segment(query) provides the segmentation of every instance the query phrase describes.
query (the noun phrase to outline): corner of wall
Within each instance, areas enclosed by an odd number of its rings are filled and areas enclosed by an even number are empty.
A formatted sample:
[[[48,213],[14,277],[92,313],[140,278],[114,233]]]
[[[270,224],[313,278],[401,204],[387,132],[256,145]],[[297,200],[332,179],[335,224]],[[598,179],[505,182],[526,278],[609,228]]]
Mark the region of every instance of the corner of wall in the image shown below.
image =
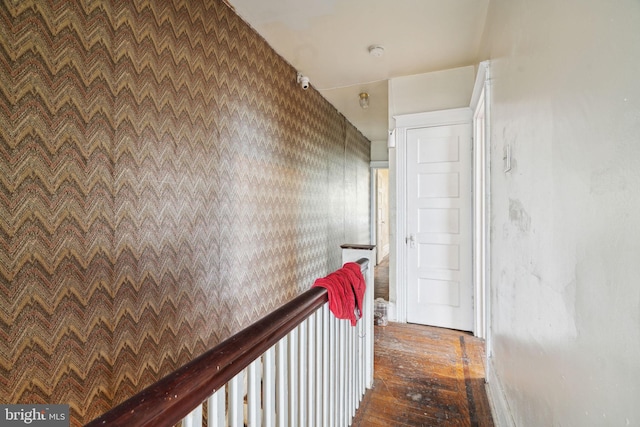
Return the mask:
[[[493,417],[494,424],[498,427],[515,427],[515,423],[506,399],[503,386],[499,377],[493,364],[493,358],[488,358],[487,377],[486,389]]]
[[[387,145],[389,141],[385,140],[379,140],[377,141],[371,141],[371,161],[389,161],[388,149]]]

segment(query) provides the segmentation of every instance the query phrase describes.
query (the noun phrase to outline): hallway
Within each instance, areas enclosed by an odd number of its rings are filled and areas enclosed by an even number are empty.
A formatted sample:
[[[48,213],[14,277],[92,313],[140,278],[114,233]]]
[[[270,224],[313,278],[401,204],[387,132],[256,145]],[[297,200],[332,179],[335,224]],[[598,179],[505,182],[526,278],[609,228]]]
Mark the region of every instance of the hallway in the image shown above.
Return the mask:
[[[449,426],[494,426],[485,388],[484,355],[484,341],[476,338],[466,332],[409,324],[389,323],[387,327],[375,326],[374,384],[372,389],[367,391],[352,423],[352,427]]]
[[[374,273],[374,299],[382,298],[386,301],[389,301],[389,256],[387,255],[379,264],[375,266]]]

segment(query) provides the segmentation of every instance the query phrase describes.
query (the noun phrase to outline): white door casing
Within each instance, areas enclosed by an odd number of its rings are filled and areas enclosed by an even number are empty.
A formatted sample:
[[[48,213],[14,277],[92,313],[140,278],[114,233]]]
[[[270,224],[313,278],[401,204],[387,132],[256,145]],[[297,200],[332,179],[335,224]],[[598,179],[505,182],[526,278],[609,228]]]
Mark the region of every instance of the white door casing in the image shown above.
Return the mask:
[[[490,111],[489,107],[490,95],[488,88],[490,79],[489,61],[484,61],[479,64],[470,104],[473,114],[473,225],[474,299],[475,322],[474,329],[474,335],[485,339],[486,345],[485,353],[488,358],[491,353],[490,319],[488,315],[490,307],[488,291],[489,269],[489,252],[490,248],[488,224],[489,212],[490,175],[489,152],[489,123]]]
[[[398,153],[397,171],[398,211],[398,259],[396,272],[398,279],[397,320],[463,330],[473,330],[474,322],[472,270],[471,201],[471,109],[464,108],[430,113],[414,114],[396,117]]]
[[[370,207],[370,232],[371,244],[379,245],[378,238],[379,231],[377,218],[378,214],[378,190],[377,177],[379,169],[389,169],[389,161],[370,161],[370,174],[371,178],[370,183],[370,198],[371,202]],[[390,232],[390,227],[387,227],[387,232]],[[387,241],[390,241],[390,236],[388,236]],[[389,178],[389,174],[387,172],[387,178]],[[378,247],[376,252],[379,252]]]

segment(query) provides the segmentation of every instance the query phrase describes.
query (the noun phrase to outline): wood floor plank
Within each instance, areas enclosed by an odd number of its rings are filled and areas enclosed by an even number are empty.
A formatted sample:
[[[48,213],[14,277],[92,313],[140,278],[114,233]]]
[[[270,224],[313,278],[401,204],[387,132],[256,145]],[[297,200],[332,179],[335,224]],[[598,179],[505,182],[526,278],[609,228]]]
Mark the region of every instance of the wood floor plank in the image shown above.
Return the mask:
[[[484,385],[484,342],[464,332],[418,325],[391,323],[387,326],[375,326],[374,387],[368,390],[352,423],[353,427],[386,426],[465,426],[492,427],[493,423]]]

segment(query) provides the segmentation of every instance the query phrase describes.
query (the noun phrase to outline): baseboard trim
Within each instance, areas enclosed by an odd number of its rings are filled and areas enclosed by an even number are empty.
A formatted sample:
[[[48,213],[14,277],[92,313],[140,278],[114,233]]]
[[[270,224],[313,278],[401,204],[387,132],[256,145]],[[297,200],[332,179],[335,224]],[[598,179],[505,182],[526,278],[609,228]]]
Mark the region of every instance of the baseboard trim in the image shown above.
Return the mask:
[[[388,305],[388,313],[387,311],[388,316],[388,320],[393,322],[397,322],[396,304],[393,302],[389,302]]]
[[[491,408],[495,426],[498,427],[515,427],[515,423],[509,407],[504,393],[504,389],[500,380],[496,373],[496,369],[493,365],[493,360],[491,357],[488,362],[489,362],[486,387],[487,394]]]

